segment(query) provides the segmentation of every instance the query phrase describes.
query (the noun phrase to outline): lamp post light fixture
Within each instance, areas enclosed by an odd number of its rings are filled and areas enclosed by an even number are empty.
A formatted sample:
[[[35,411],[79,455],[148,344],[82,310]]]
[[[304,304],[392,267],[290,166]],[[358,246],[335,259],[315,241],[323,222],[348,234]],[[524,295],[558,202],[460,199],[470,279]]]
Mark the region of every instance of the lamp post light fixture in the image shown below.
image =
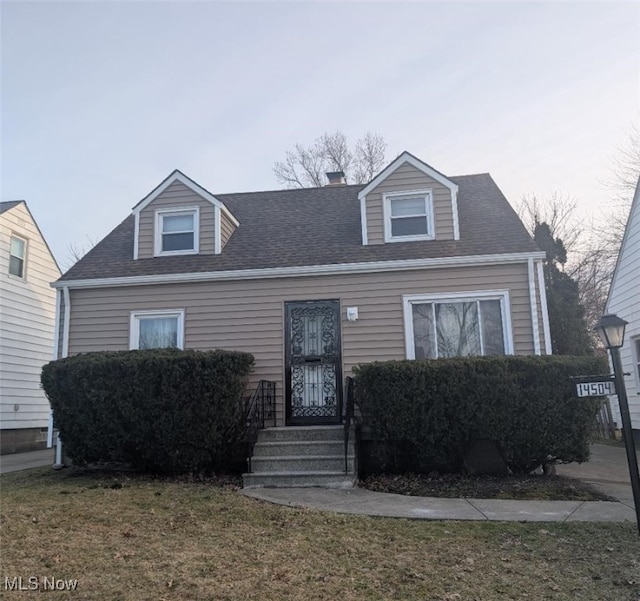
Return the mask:
[[[640,478],[627,396],[623,374],[623,370],[620,355],[620,349],[624,342],[625,327],[629,323],[615,315],[607,314],[602,317],[596,328],[605,346],[609,351],[611,356],[622,423],[623,432],[633,494],[638,529],[640,534]]]

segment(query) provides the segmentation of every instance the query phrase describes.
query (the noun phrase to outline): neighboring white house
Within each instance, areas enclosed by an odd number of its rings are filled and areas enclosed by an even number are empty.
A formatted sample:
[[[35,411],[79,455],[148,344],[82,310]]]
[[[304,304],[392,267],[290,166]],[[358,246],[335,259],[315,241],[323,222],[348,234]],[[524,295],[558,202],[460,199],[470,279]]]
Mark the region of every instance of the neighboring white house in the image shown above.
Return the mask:
[[[49,284],[60,277],[60,270],[25,201],[0,202],[0,418],[1,436],[0,454],[45,447],[50,404],[40,386],[40,375],[43,364],[51,360],[53,348],[56,294]]]
[[[615,314],[629,323],[626,328],[624,344],[621,350],[621,358],[624,370],[630,376],[625,376],[625,380],[633,429],[636,440],[640,441],[640,179],[636,190],[612,281],[606,308],[607,313]],[[615,400],[611,405],[617,424],[621,424],[619,409]]]

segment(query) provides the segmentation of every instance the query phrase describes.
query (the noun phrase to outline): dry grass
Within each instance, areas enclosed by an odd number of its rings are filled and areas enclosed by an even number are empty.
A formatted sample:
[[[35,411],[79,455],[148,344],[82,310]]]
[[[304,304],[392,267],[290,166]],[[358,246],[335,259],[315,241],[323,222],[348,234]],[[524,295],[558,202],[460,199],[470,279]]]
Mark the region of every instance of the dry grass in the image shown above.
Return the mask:
[[[640,542],[633,524],[526,524],[431,522],[349,516],[279,507],[248,499],[234,491],[204,483],[159,480],[120,474],[83,474],[69,470],[59,473],[46,468],[2,476],[2,583],[6,577],[52,576],[80,581],[74,593],[49,592],[45,599],[97,600],[321,600],[389,600],[453,601],[502,599],[561,600],[565,599],[638,601],[640,597]],[[41,599],[40,592],[1,592],[4,599]]]

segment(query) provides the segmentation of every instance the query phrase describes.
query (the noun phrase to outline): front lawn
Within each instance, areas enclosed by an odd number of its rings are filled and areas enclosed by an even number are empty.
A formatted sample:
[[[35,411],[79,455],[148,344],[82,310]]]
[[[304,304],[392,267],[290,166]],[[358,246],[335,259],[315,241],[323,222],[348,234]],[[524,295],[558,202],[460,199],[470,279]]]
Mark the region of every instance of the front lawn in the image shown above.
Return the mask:
[[[637,601],[640,596],[640,541],[634,524],[534,524],[474,522],[431,522],[349,516],[274,506],[243,497],[234,490],[186,480],[161,480],[128,474],[92,474],[72,469],[57,472],[43,468],[1,476],[2,588],[21,576],[26,587],[28,577],[78,580],[77,592],[48,592],[47,599],[111,601],[120,600],[336,600],[389,600],[453,601],[507,599],[565,599]],[[41,599],[40,592],[2,592],[5,599]]]

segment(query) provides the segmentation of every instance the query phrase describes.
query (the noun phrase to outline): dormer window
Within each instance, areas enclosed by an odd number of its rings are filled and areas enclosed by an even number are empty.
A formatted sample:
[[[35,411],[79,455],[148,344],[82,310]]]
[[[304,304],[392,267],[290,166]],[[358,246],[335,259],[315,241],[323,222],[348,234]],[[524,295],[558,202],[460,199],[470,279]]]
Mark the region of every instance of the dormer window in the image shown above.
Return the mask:
[[[198,254],[199,240],[199,211],[198,207],[183,209],[156,210],[155,256],[186,254]]]
[[[430,240],[434,239],[433,203],[431,190],[420,190],[407,192],[390,193],[384,194],[385,232],[385,242],[413,241],[418,240]]]

